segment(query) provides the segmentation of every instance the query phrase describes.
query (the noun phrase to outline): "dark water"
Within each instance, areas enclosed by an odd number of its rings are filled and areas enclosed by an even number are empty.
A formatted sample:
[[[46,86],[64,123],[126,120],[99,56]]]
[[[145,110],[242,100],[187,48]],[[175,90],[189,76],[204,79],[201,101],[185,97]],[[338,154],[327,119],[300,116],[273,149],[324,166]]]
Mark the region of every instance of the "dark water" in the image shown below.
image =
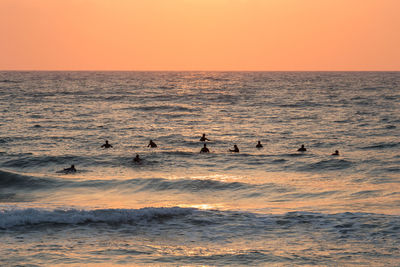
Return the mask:
[[[0,238],[0,262],[4,265],[132,265],[366,265],[389,266],[400,265],[400,112],[400,72],[394,72],[92,72],[0,72]],[[210,154],[199,154],[203,143],[198,140],[203,133],[207,133]],[[66,174],[58,172],[73,163],[78,173]],[[114,146],[110,149],[100,148],[106,139]],[[131,160],[137,153],[143,160],[139,165]],[[157,148],[147,148],[150,138],[158,144]],[[302,143],[309,149],[304,153],[296,152]],[[241,153],[229,153],[235,143]],[[261,149],[255,149],[258,139],[265,146]],[[339,150],[340,156],[330,156],[335,150]]]

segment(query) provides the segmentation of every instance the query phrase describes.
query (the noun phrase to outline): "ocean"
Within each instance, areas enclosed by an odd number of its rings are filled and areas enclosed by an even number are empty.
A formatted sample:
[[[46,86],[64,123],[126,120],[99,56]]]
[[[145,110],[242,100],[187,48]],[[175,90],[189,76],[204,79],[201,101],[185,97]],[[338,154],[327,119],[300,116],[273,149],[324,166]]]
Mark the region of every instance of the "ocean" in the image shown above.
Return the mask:
[[[400,266],[400,72],[36,72],[2,71],[0,78],[0,265],[5,266],[183,266]],[[205,142],[211,153],[199,153],[204,143],[199,139],[204,132],[209,140]],[[62,170],[75,165],[76,172],[66,173]],[[113,148],[101,148],[107,139]],[[151,139],[157,144],[157,148],[147,147]],[[240,153],[229,152],[236,143]],[[137,154],[142,158],[140,162],[132,161]],[[296,151],[304,144],[307,152]],[[255,148],[259,140],[264,148]],[[330,155],[336,150],[340,151],[338,156]]]

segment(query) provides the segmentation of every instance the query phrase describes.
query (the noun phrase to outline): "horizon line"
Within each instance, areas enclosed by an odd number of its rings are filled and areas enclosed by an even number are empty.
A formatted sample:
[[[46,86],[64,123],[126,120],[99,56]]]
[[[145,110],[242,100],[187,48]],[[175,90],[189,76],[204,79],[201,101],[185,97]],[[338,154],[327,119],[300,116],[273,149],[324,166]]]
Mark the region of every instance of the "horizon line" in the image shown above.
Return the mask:
[[[19,72],[17,71],[26,72],[400,72],[400,68],[399,70],[130,70],[118,69],[114,70],[110,69],[99,70],[93,69],[92,70],[88,69],[53,69],[55,70],[47,69],[0,69],[0,72]]]

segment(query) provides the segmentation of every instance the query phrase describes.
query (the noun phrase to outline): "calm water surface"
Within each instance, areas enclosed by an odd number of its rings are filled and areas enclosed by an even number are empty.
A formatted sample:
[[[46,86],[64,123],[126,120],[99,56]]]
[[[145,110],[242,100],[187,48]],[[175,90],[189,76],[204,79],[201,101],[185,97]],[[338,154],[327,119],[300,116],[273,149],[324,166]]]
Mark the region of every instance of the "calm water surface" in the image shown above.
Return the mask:
[[[351,265],[397,266],[400,261],[400,72],[72,72],[0,72],[0,254],[0,264],[29,266],[83,265],[103,266],[116,265],[235,265],[239,266],[270,265]],[[209,154],[199,154],[204,142],[198,141],[203,133],[207,133]],[[78,173],[66,174],[58,172],[73,163]],[[100,148],[106,139],[114,146],[110,149]],[[296,151],[303,143],[309,149],[304,154]],[[137,153],[143,160],[139,165],[131,160]],[[146,147],[150,139],[158,144],[157,148]],[[241,153],[231,153],[234,143],[239,147]],[[258,140],[265,146],[261,149],[255,149]],[[339,150],[340,156],[330,156],[335,150]]]

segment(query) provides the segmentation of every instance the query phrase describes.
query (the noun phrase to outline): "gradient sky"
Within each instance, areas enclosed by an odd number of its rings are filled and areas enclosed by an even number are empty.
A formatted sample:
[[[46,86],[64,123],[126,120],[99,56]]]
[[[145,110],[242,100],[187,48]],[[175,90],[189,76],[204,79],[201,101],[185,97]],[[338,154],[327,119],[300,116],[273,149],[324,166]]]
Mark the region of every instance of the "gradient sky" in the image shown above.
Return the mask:
[[[400,70],[400,0],[0,0],[0,70],[266,70]]]

